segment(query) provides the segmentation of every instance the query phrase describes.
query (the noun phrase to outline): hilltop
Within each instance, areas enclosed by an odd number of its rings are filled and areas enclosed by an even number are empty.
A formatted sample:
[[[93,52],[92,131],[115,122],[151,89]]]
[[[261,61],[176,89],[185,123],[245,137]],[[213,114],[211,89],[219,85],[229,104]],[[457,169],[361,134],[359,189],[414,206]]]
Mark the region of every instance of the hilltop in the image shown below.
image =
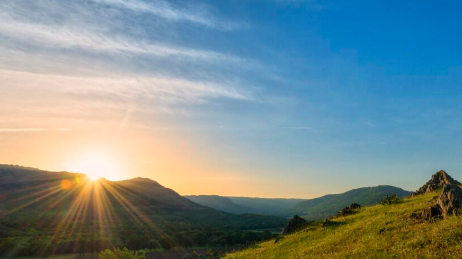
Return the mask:
[[[449,184],[453,184],[458,185],[462,184],[459,181],[455,180],[450,176],[443,170],[441,170],[432,175],[431,179],[427,182],[425,184],[412,194],[413,195],[417,195],[427,193],[442,188],[444,185]]]
[[[314,258],[318,259],[331,258],[459,258],[462,251],[462,242],[460,238],[462,234],[462,216],[459,216],[462,203],[460,188],[450,182],[438,181],[431,190],[425,188],[426,192],[402,199],[389,205],[376,205],[368,207],[363,207],[351,215],[334,217],[324,222],[316,222],[310,224],[294,234],[287,235],[276,242],[274,240],[258,244],[248,249],[227,255],[226,259],[262,259],[275,258],[279,259],[300,258]],[[452,207],[452,213],[445,216],[433,215],[429,218],[421,217],[430,208],[449,205],[439,200],[451,197],[458,202],[456,207]],[[438,173],[432,179],[440,179]]]

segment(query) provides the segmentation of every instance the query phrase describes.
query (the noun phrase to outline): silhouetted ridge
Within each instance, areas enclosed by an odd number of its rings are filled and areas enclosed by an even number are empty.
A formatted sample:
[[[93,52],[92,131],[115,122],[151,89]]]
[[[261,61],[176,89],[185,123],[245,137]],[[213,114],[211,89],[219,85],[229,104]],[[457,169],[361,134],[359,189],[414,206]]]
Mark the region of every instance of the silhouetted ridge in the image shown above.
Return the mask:
[[[116,182],[103,179],[92,182],[82,179],[85,175],[72,173],[43,171],[36,169],[0,164],[0,258],[14,258],[13,256],[30,256],[41,258],[49,255],[81,252],[80,247],[87,252],[98,252],[103,249],[115,246],[127,247],[132,250],[146,248],[162,248],[167,249],[178,246],[219,246],[224,244],[241,245],[262,239],[264,235],[260,232],[251,232],[246,230],[281,228],[287,223],[286,219],[272,216],[248,214],[236,215],[218,211],[195,203],[181,196],[173,190],[166,188],[155,181],[145,178],[138,178]],[[200,239],[195,238],[200,234]]]
[[[451,184],[460,185],[461,183],[456,180],[455,180],[450,176],[443,170],[440,170],[440,171],[434,174],[429,181],[412,194],[413,196],[415,195],[424,194],[442,188],[447,184]]]

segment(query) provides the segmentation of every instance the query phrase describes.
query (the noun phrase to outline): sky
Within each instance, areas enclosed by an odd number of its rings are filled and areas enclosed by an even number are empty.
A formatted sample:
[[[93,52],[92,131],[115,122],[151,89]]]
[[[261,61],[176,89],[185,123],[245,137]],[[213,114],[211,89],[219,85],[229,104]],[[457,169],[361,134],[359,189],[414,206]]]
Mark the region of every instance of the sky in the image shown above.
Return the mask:
[[[150,178],[182,194],[213,194],[237,196],[310,198],[360,187],[390,184],[409,190],[418,189],[436,170],[444,169],[456,179],[462,180],[462,49],[459,44],[462,39],[462,3],[458,1],[395,0],[371,1],[267,0],[174,1],[160,0],[1,0],[0,5],[0,163],[36,167],[47,170],[92,173],[114,180],[142,177]]]

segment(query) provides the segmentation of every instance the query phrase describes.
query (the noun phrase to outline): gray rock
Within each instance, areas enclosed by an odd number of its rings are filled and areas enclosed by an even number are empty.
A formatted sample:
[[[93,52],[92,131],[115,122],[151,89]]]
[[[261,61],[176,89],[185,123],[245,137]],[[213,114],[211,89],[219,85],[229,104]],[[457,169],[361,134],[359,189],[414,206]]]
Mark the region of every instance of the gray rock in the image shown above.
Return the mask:
[[[434,191],[438,189],[442,188],[447,184],[453,184],[460,185],[461,183],[455,180],[450,176],[443,170],[438,171],[440,172],[435,173],[429,181],[411,195],[412,196],[423,194]]]
[[[457,215],[460,208],[462,204],[462,190],[458,185],[454,184],[446,184],[436,200],[437,205],[440,209],[441,210],[441,214],[445,217],[452,215]]]
[[[423,210],[420,214],[414,214],[414,217],[426,220],[433,220],[442,216],[442,213],[440,207],[437,205],[433,205],[435,206],[432,206]]]
[[[436,204],[430,207],[425,209],[421,213],[416,212],[412,214],[412,217],[420,219],[429,220],[433,220],[439,218],[446,218],[446,217],[459,214],[459,211],[462,207],[462,189],[458,185],[454,184],[445,184],[441,192],[438,196],[436,200]]]
[[[297,215],[296,215],[291,219],[290,219],[287,225],[283,230],[281,234],[282,236],[288,234],[290,234],[297,231],[301,229],[309,224],[309,222]]]

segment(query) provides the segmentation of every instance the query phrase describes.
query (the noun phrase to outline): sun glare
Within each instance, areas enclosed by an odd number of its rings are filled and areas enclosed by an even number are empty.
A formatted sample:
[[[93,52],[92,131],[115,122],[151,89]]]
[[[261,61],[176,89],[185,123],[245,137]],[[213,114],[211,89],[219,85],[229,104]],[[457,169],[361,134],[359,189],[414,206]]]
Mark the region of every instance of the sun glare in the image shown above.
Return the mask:
[[[101,178],[112,179],[118,175],[118,168],[114,160],[107,156],[103,154],[87,154],[78,160],[70,166],[70,171],[82,173],[86,174],[91,181],[95,181]]]

